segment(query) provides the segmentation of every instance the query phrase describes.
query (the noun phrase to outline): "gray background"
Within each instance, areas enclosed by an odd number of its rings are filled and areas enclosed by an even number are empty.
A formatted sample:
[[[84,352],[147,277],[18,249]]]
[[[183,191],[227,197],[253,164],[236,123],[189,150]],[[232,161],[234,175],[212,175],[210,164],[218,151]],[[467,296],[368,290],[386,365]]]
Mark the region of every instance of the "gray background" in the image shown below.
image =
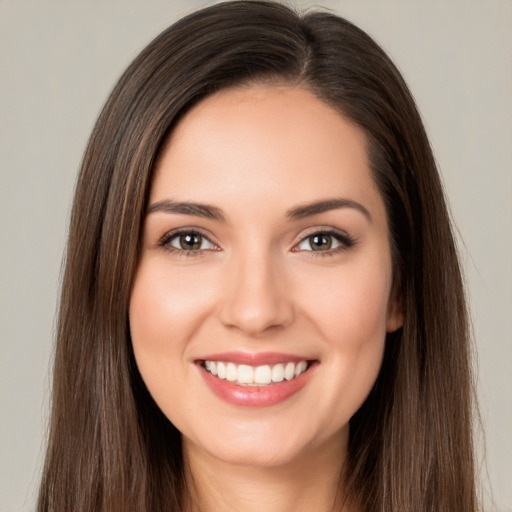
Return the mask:
[[[0,277],[0,511],[13,512],[33,509],[39,477],[49,398],[49,368],[61,260],[75,176],[84,146],[97,114],[116,78],[142,47],[173,20],[208,2],[157,0],[0,0],[0,234],[1,254]],[[460,240],[460,247],[468,281],[478,358],[478,387],[487,449],[487,466],[482,466],[487,510],[512,511],[512,38],[512,1],[506,0],[413,1],[409,0],[335,0],[318,2],[355,22],[375,37],[394,58],[412,89],[425,120],[445,182]],[[483,435],[478,445],[483,458]],[[295,5],[306,6],[314,4],[300,1]],[[492,486],[494,503],[489,499]]]

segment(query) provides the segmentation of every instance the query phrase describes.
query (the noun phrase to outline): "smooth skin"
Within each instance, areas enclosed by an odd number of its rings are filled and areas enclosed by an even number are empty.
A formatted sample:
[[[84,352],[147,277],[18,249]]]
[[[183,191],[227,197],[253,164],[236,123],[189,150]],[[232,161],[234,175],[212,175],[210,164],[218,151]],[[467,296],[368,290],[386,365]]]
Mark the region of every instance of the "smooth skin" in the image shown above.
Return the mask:
[[[392,264],[385,206],[369,170],[364,133],[335,110],[301,87],[259,85],[221,91],[198,104],[178,124],[157,162],[145,221],[141,258],[132,293],[130,308],[131,335],[138,368],[153,398],[170,421],[182,432],[185,459],[204,511],[331,511],[348,442],[349,421],[371,390],[380,369],[386,334],[402,326],[402,315],[392,295]],[[217,397],[206,385],[197,361],[208,354],[233,351],[250,353],[282,352],[317,361],[306,385],[289,399],[269,407],[239,407]],[[297,215],[297,208],[323,202],[323,207]],[[186,211],[175,203],[192,203],[201,205]]]

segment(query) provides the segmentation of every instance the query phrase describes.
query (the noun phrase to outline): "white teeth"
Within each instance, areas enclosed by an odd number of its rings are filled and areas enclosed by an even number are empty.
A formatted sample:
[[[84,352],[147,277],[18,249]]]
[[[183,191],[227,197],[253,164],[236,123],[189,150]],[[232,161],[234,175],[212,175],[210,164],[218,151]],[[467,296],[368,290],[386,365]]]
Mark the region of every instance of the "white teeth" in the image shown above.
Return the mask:
[[[257,384],[269,384],[272,380],[272,371],[270,365],[264,365],[256,368],[254,375],[254,382]]]
[[[231,362],[227,364],[226,371],[226,380],[233,382],[237,380],[237,368],[235,364]]]
[[[282,382],[284,379],[284,366],[281,364],[276,364],[272,369],[272,382],[277,382],[275,383]]]
[[[297,376],[304,372],[306,370],[307,366],[307,365],[306,361],[302,361],[298,363],[295,368],[295,376]]]
[[[238,376],[237,381],[242,384],[249,384],[253,383],[254,379],[254,368],[248,365],[239,365],[238,368]]]
[[[286,380],[290,380],[294,378],[295,374],[295,364],[291,362],[289,362],[288,364],[287,362],[284,372],[284,376]]]
[[[217,362],[217,376],[221,379],[225,379],[226,377],[226,367],[225,363],[221,362]]]
[[[206,361],[205,363],[205,367],[211,374],[216,375],[217,375],[217,363],[214,361]]]
[[[305,372],[308,366],[307,361],[302,361],[296,364],[292,362],[284,363],[280,363],[273,365],[263,365],[256,367],[244,364],[238,365],[232,362],[212,361],[204,361],[204,368],[210,373],[220,379],[226,379],[227,381],[234,382],[240,385],[268,385],[272,383],[279,383],[285,380],[289,381]]]

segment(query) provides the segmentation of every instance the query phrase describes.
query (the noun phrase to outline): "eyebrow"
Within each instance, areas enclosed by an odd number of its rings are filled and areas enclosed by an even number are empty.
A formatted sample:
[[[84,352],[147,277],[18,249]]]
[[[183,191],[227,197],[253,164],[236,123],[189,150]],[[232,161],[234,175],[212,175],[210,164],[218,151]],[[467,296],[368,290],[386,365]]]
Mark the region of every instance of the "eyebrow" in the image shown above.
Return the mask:
[[[197,216],[224,222],[226,220],[224,215],[220,209],[214,206],[206,204],[189,202],[176,202],[169,199],[165,199],[157,202],[148,207],[146,214],[149,214],[155,212],[174,213]]]
[[[371,224],[372,220],[370,212],[360,203],[350,199],[340,198],[334,198],[332,199],[317,201],[296,207],[295,207],[287,211],[286,216],[289,220],[298,220],[310,216],[336,209],[347,208],[351,208],[356,210],[363,214]]]
[[[332,210],[344,208],[351,208],[356,210],[363,214],[369,222],[372,222],[372,217],[368,210],[361,204],[351,199],[339,198],[334,198],[314,202],[292,208],[285,213],[288,220],[298,220]],[[225,222],[226,218],[221,209],[214,206],[202,203],[188,202],[178,202],[168,199],[156,202],[148,207],[146,214],[156,212],[173,213],[196,216],[215,220]]]

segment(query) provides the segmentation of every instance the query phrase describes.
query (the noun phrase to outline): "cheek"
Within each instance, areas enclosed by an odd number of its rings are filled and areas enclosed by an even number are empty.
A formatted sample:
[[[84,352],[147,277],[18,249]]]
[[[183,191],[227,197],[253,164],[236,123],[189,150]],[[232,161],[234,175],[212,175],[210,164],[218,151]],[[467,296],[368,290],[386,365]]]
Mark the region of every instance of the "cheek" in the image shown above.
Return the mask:
[[[303,312],[323,331],[324,338],[335,345],[340,345],[357,350],[363,346],[380,340],[385,336],[388,306],[391,282],[391,273],[386,262],[377,262],[366,265],[356,266],[349,266],[331,271],[325,276],[318,275],[316,281],[322,286],[312,286],[304,287],[298,292],[302,299],[301,303]]]
[[[167,347],[173,350],[185,340],[193,335],[196,325],[200,323],[202,316],[206,314],[212,301],[210,288],[203,286],[205,277],[193,272],[168,272],[165,264],[159,264],[158,260],[153,263],[150,259],[147,263],[142,261],[137,274],[132,292],[130,304],[130,326],[134,345],[159,346],[163,350]],[[202,293],[197,292],[202,289]]]
[[[131,338],[136,362],[144,382],[157,402],[165,408],[165,397],[173,385],[178,383],[179,377],[178,371],[187,371],[187,357],[194,334],[201,324],[202,319],[209,309],[211,298],[207,293],[201,295],[197,291],[201,286],[200,278],[189,272],[184,275],[177,272],[170,273],[165,262],[161,263],[158,258],[142,260],[136,276],[131,296],[129,314]]]
[[[324,349],[325,390],[330,390],[322,397],[324,410],[337,411],[330,418],[332,428],[348,422],[367,397],[377,378],[381,366],[386,337],[386,324],[390,283],[390,272],[387,267],[376,264],[339,271],[331,274],[331,279],[322,279],[322,288],[310,288],[309,294],[303,294],[302,310],[321,335]]]

